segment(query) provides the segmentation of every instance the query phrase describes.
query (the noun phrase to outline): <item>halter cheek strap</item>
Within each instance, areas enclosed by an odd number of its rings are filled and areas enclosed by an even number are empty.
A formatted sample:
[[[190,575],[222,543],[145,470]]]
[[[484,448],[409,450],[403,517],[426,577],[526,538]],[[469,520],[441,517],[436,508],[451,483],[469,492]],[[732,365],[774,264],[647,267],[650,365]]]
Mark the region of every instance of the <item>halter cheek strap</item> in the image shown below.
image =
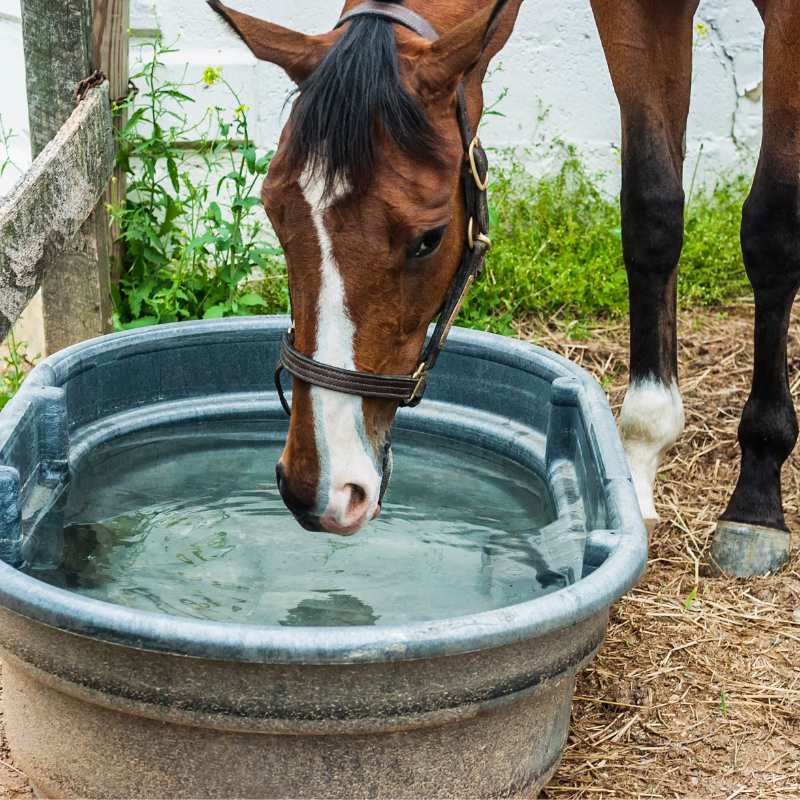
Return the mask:
[[[425,392],[427,374],[433,368],[472,283],[481,275],[486,254],[492,245],[488,237],[489,220],[486,190],[488,183],[488,160],[478,137],[474,136],[469,117],[464,84],[459,84],[457,92],[457,120],[464,150],[462,175],[468,224],[465,233],[465,248],[457,271],[439,314],[439,318],[432,335],[421,355],[416,368],[411,375],[383,375],[343,369],[324,364],[302,355],[294,347],[294,327],[283,335],[280,357],[275,370],[275,384],[283,407],[287,414],[292,414],[279,379],[283,369],[299,380],[334,391],[364,397],[395,400],[404,406],[413,407],[419,404]],[[337,28],[356,17],[363,16],[379,17],[400,24],[432,42],[440,36],[424,18],[402,5],[385,2],[364,2],[344,14],[337,23]]]

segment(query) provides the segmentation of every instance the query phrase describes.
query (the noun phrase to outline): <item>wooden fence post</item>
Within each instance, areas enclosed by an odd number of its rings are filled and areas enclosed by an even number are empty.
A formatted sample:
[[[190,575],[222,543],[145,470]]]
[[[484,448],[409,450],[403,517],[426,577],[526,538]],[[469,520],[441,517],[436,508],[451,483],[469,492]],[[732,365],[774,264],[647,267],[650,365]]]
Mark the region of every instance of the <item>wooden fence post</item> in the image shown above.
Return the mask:
[[[91,90],[13,189],[0,200],[0,340],[4,339],[39,289],[47,269],[54,264],[72,266],[70,261],[61,261],[59,257],[71,243],[102,195],[113,171],[114,161],[113,140],[108,85],[104,84]],[[74,279],[71,274],[65,281],[70,285]],[[51,270],[51,278],[61,278]]]
[[[129,38],[130,0],[93,0],[93,24],[96,67],[105,73],[109,81],[111,99],[126,97],[128,90],[129,68]],[[118,284],[121,270],[123,249],[122,243],[116,241],[120,234],[119,225],[112,221],[108,241],[111,282]],[[112,205],[120,205],[126,200],[126,175],[121,168],[115,167],[113,179],[106,190],[105,202]],[[120,116],[114,118],[116,133],[120,133],[127,121],[127,114],[123,111]]]
[[[34,159],[66,121],[75,107],[73,95],[77,83],[94,71],[94,51],[92,21],[92,0],[22,0],[23,41],[25,56],[31,141]],[[68,248],[55,263],[48,266],[43,286],[43,310],[46,348],[48,355],[74,343],[112,331],[107,238],[107,217],[102,200],[87,219]]]

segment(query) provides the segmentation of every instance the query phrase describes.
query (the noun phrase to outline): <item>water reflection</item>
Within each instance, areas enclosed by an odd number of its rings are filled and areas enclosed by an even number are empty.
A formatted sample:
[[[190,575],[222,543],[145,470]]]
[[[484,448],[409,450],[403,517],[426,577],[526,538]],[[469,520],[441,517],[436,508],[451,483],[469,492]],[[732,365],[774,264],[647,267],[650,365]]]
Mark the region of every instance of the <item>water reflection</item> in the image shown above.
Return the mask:
[[[372,607],[362,602],[357,598],[347,594],[338,594],[330,593],[325,597],[313,598],[302,600],[299,604],[289,611],[286,618],[279,621],[280,626],[330,627],[337,626],[374,625],[380,617],[375,615]]]

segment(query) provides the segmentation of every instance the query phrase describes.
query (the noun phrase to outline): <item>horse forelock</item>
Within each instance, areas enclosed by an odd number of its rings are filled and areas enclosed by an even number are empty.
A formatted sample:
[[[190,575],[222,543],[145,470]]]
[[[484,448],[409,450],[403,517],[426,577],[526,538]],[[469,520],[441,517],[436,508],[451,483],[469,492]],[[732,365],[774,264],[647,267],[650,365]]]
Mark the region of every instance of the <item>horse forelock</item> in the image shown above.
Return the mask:
[[[322,179],[326,193],[336,193],[337,184],[345,182],[358,192],[362,192],[370,185],[377,160],[383,157],[379,138],[382,133],[401,153],[421,162],[439,162],[440,140],[421,102],[404,84],[401,77],[397,45],[393,24],[385,19],[366,16],[352,20],[299,91],[291,116],[291,130],[288,142],[288,156],[294,168],[311,170]]]

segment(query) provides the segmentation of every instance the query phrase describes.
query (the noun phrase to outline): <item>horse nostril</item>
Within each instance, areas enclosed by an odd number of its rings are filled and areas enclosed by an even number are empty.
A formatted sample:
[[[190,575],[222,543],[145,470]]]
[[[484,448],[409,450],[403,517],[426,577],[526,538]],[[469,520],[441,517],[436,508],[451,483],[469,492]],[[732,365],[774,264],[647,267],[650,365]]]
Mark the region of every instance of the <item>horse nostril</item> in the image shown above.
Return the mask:
[[[355,516],[362,512],[368,502],[367,498],[367,494],[364,488],[359,485],[350,483],[346,487],[350,489],[350,498],[348,506],[348,516]]]

